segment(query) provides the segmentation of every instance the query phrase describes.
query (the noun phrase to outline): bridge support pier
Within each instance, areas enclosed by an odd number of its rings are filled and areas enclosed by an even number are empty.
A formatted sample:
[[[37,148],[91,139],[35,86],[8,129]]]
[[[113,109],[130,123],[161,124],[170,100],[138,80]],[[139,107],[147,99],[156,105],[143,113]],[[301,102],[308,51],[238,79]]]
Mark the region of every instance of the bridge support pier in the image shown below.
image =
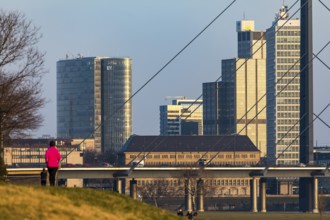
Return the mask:
[[[318,179],[317,177],[313,177],[313,208],[312,212],[315,213],[319,213],[318,195],[319,194],[318,191]]]
[[[130,180],[130,197],[135,200],[137,199],[137,181],[133,178],[134,179]]]
[[[118,193],[121,194],[122,194],[122,180],[118,178],[119,179],[115,179],[114,182],[114,184],[113,191]]]
[[[197,211],[200,212],[204,212],[204,181],[201,179],[200,178],[197,182],[197,196],[198,200],[197,203],[198,201]]]
[[[251,181],[250,179],[250,200],[251,208],[251,212],[258,212],[257,205],[257,185],[259,178],[255,177],[252,177]]]
[[[266,180],[265,178],[261,178],[259,184],[259,196],[260,194],[259,198],[260,208],[260,212],[264,212],[263,213],[267,212],[266,207]]]
[[[185,207],[186,211],[187,211],[191,212],[192,210],[192,202],[191,187],[191,183],[189,179],[186,179],[185,182]]]

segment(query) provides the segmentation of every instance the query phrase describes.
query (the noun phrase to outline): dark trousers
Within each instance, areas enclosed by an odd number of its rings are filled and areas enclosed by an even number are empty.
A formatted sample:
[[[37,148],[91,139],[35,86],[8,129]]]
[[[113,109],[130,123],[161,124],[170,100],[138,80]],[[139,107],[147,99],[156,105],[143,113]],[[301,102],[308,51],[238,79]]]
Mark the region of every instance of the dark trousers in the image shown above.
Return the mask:
[[[49,166],[48,170],[49,176],[49,180],[50,186],[55,186],[56,173],[58,169],[57,167],[55,168],[50,168]]]

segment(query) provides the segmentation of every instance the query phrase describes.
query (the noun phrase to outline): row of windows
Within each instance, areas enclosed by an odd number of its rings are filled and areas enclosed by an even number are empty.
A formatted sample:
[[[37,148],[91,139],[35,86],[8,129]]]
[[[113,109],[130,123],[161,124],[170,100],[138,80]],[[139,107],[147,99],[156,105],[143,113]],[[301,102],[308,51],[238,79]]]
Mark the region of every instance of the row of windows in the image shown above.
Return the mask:
[[[277,152],[285,152],[283,151],[288,152],[299,152],[299,147],[295,147],[290,145],[290,144],[292,141],[285,146],[277,147]],[[288,147],[289,146],[291,147]]]
[[[286,119],[279,119],[278,121],[277,119],[277,124],[282,125],[280,124],[291,125],[289,124],[293,125],[297,123],[298,124],[300,123],[298,121],[300,120]]]
[[[296,65],[277,65],[277,70],[300,70],[300,65],[298,64],[294,64]]]
[[[278,145],[285,145],[286,146],[291,145],[292,148],[292,145],[299,145],[299,140],[293,140],[295,141],[287,140],[280,140],[279,142],[278,140]]]
[[[218,180],[220,179],[216,179],[212,180],[204,180],[204,185],[209,186],[249,186],[249,180],[247,179],[224,179]],[[179,186],[184,186],[184,181],[180,180],[138,180],[137,183],[138,186],[153,185],[160,185]]]
[[[277,93],[277,97],[284,97],[282,98],[291,97],[297,97],[295,98],[300,97],[300,93],[299,90],[296,92],[283,92],[283,91],[278,94]]]
[[[299,132],[295,133],[278,133],[277,136],[279,138],[295,138],[299,137],[300,133],[299,135]]]
[[[277,54],[278,57],[290,57],[295,56],[299,57],[300,55],[300,51],[278,51]]]
[[[283,78],[278,80],[277,84],[298,84],[298,85],[300,84],[300,80],[296,78],[288,78],[290,79],[286,78]]]
[[[285,77],[295,78],[296,81],[296,79],[299,80],[299,75],[300,71],[296,71],[298,72],[277,72],[277,77],[282,77],[280,78]]]
[[[278,38],[277,39],[277,43],[300,43],[300,37],[283,37],[285,38],[280,37]]]
[[[277,127],[278,131],[290,131],[288,130],[293,131],[299,131],[299,129],[300,131],[299,126],[293,126],[295,127],[291,126],[279,126]]]
[[[298,91],[300,90],[300,86],[298,85],[277,85],[277,90],[280,90],[289,91],[287,90],[292,91]]]
[[[198,154],[190,155],[192,154],[186,155],[179,154],[177,155],[148,155],[144,158],[150,159],[154,158],[155,159],[165,159],[172,158],[185,159],[183,158],[190,159],[194,158],[197,159],[202,158],[206,159],[211,158],[209,159],[216,158],[224,158],[229,159],[233,158],[233,155],[231,154],[226,154],[202,155]],[[235,158],[256,158],[256,154],[235,154]],[[142,155],[130,155],[130,158],[133,159],[143,159],[144,156]]]
[[[294,64],[295,63],[299,64],[299,58],[277,58],[277,63],[290,63]]]
[[[277,106],[277,110],[280,111],[300,111],[300,106]]]
[[[278,99],[277,104],[299,104],[300,103],[300,99]]]
[[[277,36],[300,36],[300,31],[279,31],[278,33],[277,31]]]
[[[284,154],[280,154],[282,155],[278,157],[280,158],[288,159],[295,158],[299,158],[299,153],[293,154],[295,153],[286,153]]]
[[[298,44],[278,44],[277,46],[277,50],[296,50],[300,51],[300,45]]]
[[[196,165],[196,161],[191,161],[187,162],[177,161],[173,162],[163,161],[151,162],[147,160],[145,162],[145,166],[158,166],[156,167],[163,166],[194,166]],[[258,162],[256,161],[247,161],[243,160],[245,161],[226,161],[220,162],[212,161],[211,164],[217,166],[233,166],[231,165],[239,166],[254,165]],[[256,157],[255,155],[254,157]]]
[[[277,163],[280,165],[295,165],[299,163],[299,162],[298,158],[297,160],[291,160],[293,159],[289,160],[279,160],[281,159],[277,160]]]
[[[277,117],[280,118],[298,118],[300,117],[300,113],[298,112],[279,112],[278,114],[277,112]]]

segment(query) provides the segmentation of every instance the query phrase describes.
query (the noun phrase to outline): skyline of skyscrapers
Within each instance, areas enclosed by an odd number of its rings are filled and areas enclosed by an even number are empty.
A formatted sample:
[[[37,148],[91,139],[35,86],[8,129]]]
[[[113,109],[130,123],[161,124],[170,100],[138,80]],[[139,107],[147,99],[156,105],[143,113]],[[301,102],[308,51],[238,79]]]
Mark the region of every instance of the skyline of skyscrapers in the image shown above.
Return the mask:
[[[299,74],[300,40],[300,24],[298,19],[288,21],[287,7],[283,6],[277,16],[278,22],[266,31],[256,31],[254,21],[250,20],[243,20],[236,23],[237,38],[237,58],[222,60],[222,80],[218,82],[203,83],[203,100],[173,100],[172,105],[166,105],[160,106],[160,135],[223,135],[234,134],[247,135],[260,151],[262,157],[267,157],[268,163],[274,163],[276,158],[279,158],[277,164],[296,164],[299,160],[299,78]],[[93,72],[93,76],[83,76],[79,73],[79,80],[93,82],[94,86],[84,88],[85,95],[90,101],[83,104],[82,93],[65,94],[65,80],[72,79],[72,76],[58,76],[58,87],[58,136],[63,137],[67,136],[78,138],[77,134],[87,137],[88,131],[93,134],[97,148],[109,149],[118,151],[122,145],[128,138],[132,132],[132,118],[131,103],[123,105],[125,101],[130,99],[131,93],[131,75],[125,75],[126,73],[130,74],[130,59],[123,61],[118,58],[97,57],[93,58],[80,58],[86,59],[87,63],[72,63],[67,60],[58,61],[58,75],[79,71]],[[83,117],[88,111],[89,121],[78,119]],[[263,98],[267,90],[267,99]],[[197,107],[203,103],[203,109]],[[267,103],[267,111],[263,110]],[[71,84],[73,92],[75,86]],[[78,104],[83,107],[78,109]],[[67,61],[67,65],[61,63]]]
[[[203,83],[203,100],[208,102],[212,99],[218,103],[214,104],[205,103],[204,107],[206,123],[209,123],[210,112],[207,108],[212,106],[218,109],[212,112],[219,115],[213,118],[213,124],[217,124],[218,128],[207,130],[209,126],[205,125],[205,132],[209,135],[226,135],[239,133],[241,135],[247,135],[260,151],[262,156],[267,155],[266,146],[266,111],[260,111],[266,105],[266,99],[261,99],[266,92],[266,40],[264,31],[254,31],[254,21],[250,20],[244,20],[237,22],[236,26],[238,41],[238,58],[222,60],[222,81],[217,83]],[[214,89],[210,90],[211,86]],[[215,95],[219,98],[214,98]]]
[[[131,101],[127,101],[131,95],[131,58],[93,57],[80,57],[75,59],[58,60],[57,65],[57,136],[63,138],[88,138],[93,137],[95,140],[95,150],[104,152],[108,150],[118,151],[132,133],[132,110]]]

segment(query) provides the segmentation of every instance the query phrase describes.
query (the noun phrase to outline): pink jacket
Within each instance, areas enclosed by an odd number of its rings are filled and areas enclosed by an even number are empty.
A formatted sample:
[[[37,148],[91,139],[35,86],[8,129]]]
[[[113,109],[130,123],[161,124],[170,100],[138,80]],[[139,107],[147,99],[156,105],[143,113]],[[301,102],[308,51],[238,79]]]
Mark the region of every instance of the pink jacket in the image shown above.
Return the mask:
[[[45,155],[45,159],[47,164],[47,167],[52,168],[57,168],[59,165],[59,161],[62,159],[58,149],[54,146],[52,146],[48,148]]]

